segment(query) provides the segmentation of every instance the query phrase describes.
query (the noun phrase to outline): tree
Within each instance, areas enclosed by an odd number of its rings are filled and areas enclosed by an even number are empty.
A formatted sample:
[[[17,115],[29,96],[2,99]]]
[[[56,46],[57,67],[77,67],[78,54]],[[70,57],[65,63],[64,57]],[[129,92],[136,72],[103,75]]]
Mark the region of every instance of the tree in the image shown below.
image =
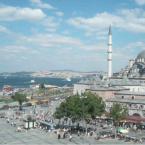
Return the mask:
[[[39,85],[39,89],[45,89],[45,87],[44,83],[42,83]]]
[[[58,108],[57,107],[55,114],[54,112],[54,117],[59,119],[65,116],[73,119],[78,120],[90,118],[94,118],[94,117],[102,115],[103,112],[104,114],[105,108],[105,104],[102,99],[102,98],[90,92],[87,92],[81,95],[81,96],[77,94],[69,97],[64,101],[66,102],[62,102]]]
[[[15,101],[18,101],[19,105],[19,110],[22,110],[22,103],[26,101],[27,101],[26,95],[18,92],[17,91],[13,97],[12,95],[12,99]]]
[[[89,117],[94,118],[97,116],[101,116],[105,111],[105,104],[102,98],[97,95],[90,92],[86,92],[82,95],[87,97],[84,101],[85,107],[86,105],[87,112]]]
[[[44,95],[46,95],[46,91],[45,93],[46,89],[44,82],[43,84],[42,82],[39,86],[39,94]]]
[[[114,123],[115,129],[115,139],[116,137],[116,130],[119,124],[120,120],[124,119],[128,114],[128,109],[127,108],[122,106],[118,103],[114,103],[110,111],[110,117],[112,117]]]
[[[113,105],[110,111],[110,118],[111,116],[114,122],[114,125],[117,126],[118,126],[118,124],[120,121],[121,120],[125,118],[128,114],[128,109],[125,107],[124,107],[117,103],[113,104]]]

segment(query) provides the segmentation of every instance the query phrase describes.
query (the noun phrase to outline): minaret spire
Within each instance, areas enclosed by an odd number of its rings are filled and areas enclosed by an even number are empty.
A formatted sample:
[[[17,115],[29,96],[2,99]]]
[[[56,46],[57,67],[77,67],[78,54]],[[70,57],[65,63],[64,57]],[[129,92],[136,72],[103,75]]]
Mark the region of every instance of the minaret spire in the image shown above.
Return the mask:
[[[111,24],[109,27],[108,40],[108,53],[107,51],[108,55],[108,78],[111,78],[112,74],[112,35]]]
[[[109,27],[109,31],[108,35],[112,35],[111,24]]]

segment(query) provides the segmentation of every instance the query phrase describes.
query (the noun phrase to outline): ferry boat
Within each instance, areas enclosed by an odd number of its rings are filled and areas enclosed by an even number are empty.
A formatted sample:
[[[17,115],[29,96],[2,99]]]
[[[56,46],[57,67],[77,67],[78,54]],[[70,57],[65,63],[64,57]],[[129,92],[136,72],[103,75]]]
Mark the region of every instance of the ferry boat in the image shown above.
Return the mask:
[[[35,83],[35,80],[32,80],[29,82],[34,83]]]

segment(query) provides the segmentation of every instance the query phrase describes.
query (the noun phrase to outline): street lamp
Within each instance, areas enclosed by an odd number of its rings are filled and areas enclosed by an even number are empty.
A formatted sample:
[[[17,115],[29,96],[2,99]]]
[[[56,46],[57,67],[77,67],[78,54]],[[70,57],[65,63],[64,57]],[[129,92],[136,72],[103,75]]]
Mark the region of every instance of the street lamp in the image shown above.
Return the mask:
[[[84,110],[84,102],[82,100],[82,116],[84,125],[85,127],[85,123]],[[87,96],[80,96],[80,99],[83,100],[87,98]],[[86,135],[87,133],[87,123],[86,125]]]

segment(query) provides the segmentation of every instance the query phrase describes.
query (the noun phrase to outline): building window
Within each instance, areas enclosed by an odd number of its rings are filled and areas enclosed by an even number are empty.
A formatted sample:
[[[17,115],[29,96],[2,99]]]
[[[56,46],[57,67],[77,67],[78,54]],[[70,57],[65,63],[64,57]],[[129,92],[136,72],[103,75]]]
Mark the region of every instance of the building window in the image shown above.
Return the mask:
[[[134,96],[132,96],[132,100],[134,100]]]
[[[122,99],[124,99],[124,96],[122,96]]]

